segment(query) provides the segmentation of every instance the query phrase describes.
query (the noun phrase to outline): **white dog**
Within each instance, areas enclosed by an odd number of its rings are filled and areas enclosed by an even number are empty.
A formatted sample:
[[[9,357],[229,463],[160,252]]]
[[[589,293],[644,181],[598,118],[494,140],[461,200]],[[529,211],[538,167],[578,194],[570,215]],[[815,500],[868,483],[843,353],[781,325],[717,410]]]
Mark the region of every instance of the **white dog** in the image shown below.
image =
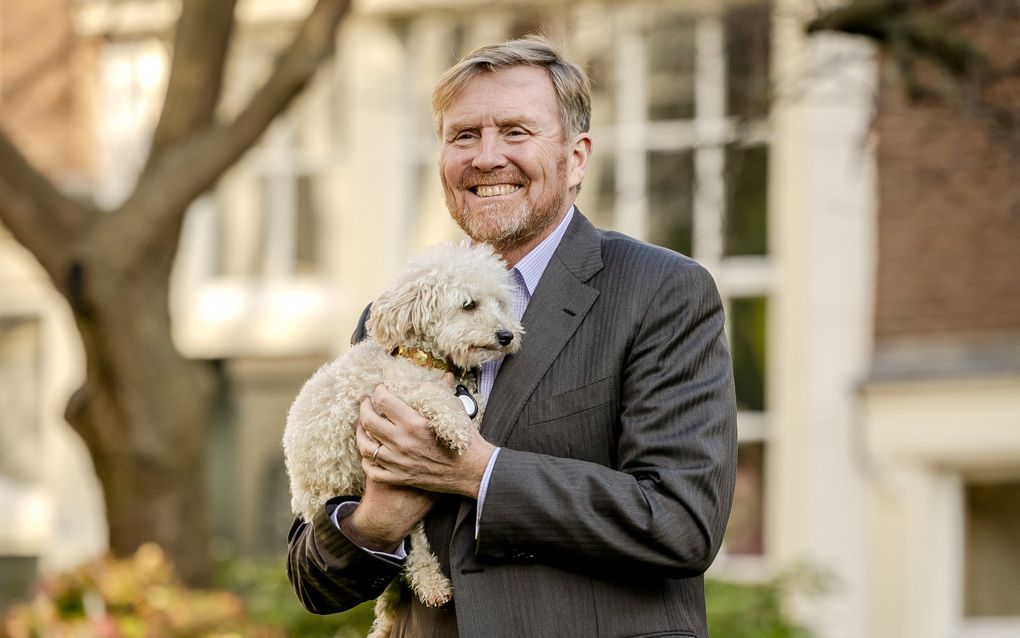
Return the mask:
[[[478,395],[470,371],[482,364],[518,350],[523,329],[511,312],[512,289],[505,263],[486,245],[466,245],[442,244],[409,263],[396,282],[373,303],[367,329],[370,336],[338,359],[322,367],[306,382],[289,410],[283,442],[294,513],[309,522],[331,496],[364,494],[365,482],[361,456],[354,436],[361,403],[380,383],[426,417],[438,440],[460,454],[466,449],[472,420],[462,402],[442,380],[445,371],[453,371],[457,383]],[[421,522],[413,529],[404,578],[423,603],[432,607],[444,604],[452,597],[452,587],[428,546]],[[376,602],[376,620],[371,636],[387,636],[393,624],[392,607],[400,593],[395,581]]]

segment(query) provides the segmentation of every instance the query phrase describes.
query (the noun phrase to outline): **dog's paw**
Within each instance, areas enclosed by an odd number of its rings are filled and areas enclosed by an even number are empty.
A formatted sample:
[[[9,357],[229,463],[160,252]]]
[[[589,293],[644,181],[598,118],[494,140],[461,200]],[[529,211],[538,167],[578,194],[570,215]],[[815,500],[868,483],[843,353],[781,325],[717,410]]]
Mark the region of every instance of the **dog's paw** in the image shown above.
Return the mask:
[[[450,601],[453,595],[452,584],[444,576],[440,579],[425,579],[430,582],[424,582],[419,584],[415,591],[422,603],[428,607],[441,607]]]
[[[450,394],[423,393],[411,396],[408,403],[427,419],[430,427],[439,442],[459,455],[464,453],[469,446],[470,434],[473,425],[460,401]]]

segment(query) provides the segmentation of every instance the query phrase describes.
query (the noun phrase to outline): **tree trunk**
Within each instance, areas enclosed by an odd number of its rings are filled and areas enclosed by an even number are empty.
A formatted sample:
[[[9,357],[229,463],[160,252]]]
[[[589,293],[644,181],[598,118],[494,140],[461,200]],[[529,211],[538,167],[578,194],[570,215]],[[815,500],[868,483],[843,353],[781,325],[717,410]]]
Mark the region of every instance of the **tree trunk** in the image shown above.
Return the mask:
[[[125,556],[147,541],[156,541],[167,551],[185,582],[197,585],[207,584],[211,576],[209,553],[210,530],[206,478],[206,428],[210,418],[215,382],[210,363],[186,360],[178,354],[171,340],[168,300],[169,274],[176,242],[170,241],[129,273],[102,272],[103,264],[87,264],[78,267],[79,286],[84,293],[72,306],[88,360],[86,381],[68,404],[67,419],[82,436],[91,453],[104,492],[112,552]]]
[[[0,132],[0,221],[35,256],[70,305],[86,352],[87,378],[67,407],[66,417],[88,446],[105,495],[111,547],[119,555],[129,554],[145,541],[158,541],[169,554],[187,583],[202,584],[210,577],[209,546],[210,530],[206,478],[206,428],[212,413],[216,376],[210,364],[182,359],[172,344],[168,303],[169,277],[184,213],[195,198],[207,191],[254,143],[309,82],[322,59],[335,47],[337,26],[349,8],[350,0],[317,0],[265,82],[234,118],[221,123],[214,119],[233,27],[235,0],[183,0],[165,102],[146,164],[134,191],[116,211],[101,211],[64,195]]]

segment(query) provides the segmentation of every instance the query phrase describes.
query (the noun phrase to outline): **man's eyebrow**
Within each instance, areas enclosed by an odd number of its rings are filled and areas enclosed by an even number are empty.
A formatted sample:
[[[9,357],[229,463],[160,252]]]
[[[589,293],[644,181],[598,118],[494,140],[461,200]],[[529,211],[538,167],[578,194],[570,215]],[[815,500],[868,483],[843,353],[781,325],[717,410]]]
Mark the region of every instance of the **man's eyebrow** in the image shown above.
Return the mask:
[[[536,127],[536,123],[533,119],[521,114],[500,117],[496,119],[496,127],[503,128],[517,126],[521,126],[525,128],[532,129]],[[449,132],[480,129],[484,127],[475,120],[458,120],[448,119],[445,123],[444,128]]]
[[[497,119],[497,125],[502,128],[517,126],[521,126],[529,129],[533,128],[537,125],[534,120],[522,114],[520,115],[510,116]]]

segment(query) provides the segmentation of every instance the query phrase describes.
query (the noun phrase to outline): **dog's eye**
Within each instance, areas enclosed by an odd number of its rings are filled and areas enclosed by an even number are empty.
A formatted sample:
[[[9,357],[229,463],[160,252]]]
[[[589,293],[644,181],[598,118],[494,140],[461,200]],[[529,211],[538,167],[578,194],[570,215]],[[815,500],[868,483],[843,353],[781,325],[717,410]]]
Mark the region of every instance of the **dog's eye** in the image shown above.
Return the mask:
[[[474,300],[470,300],[466,302],[465,302],[463,306],[463,310],[470,311],[476,309],[477,306],[475,301]]]

